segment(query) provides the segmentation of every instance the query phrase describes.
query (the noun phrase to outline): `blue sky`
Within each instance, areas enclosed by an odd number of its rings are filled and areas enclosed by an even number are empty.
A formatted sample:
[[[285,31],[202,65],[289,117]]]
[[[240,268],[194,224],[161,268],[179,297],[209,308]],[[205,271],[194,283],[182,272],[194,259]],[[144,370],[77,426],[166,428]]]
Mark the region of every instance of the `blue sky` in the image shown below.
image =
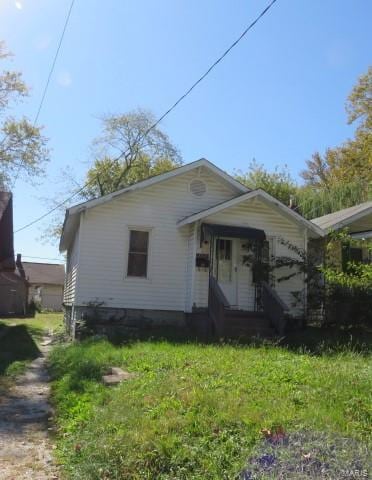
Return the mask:
[[[370,26],[372,15],[372,3],[367,0],[278,0],[274,7],[197,89],[163,122],[162,127],[181,151],[185,163],[204,156],[228,172],[247,169],[252,157],[270,169],[286,164],[295,178],[312,153],[340,143],[353,133],[353,127],[347,126],[344,106],[346,98],[359,75],[365,72],[371,61],[372,30]],[[267,4],[268,0],[160,0],[156,2],[148,0],[76,0],[62,48],[39,120],[50,140],[51,160],[45,177],[36,188],[19,181],[14,191],[14,222],[17,229],[49,209],[41,197],[51,197],[62,189],[57,180],[63,167],[73,168],[77,181],[81,179],[90,159],[90,142],[100,131],[99,115],[106,113],[120,113],[139,107],[150,109],[158,117],[177,99],[236,38]],[[70,0],[0,0],[0,36],[15,55],[11,67],[22,71],[31,91],[30,99],[15,108],[13,113],[34,117],[57,45]],[[45,221],[15,235],[15,249],[23,255],[58,258],[58,246],[41,243],[40,238]]]

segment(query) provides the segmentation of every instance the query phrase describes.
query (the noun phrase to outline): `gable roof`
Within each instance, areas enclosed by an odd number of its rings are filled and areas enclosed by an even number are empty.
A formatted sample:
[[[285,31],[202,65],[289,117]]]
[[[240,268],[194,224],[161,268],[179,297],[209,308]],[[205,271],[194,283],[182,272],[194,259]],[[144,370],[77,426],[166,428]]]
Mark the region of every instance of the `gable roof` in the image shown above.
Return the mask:
[[[201,167],[205,167],[217,175],[221,179],[232,187],[239,194],[249,192],[249,189],[212,163],[204,158],[198,160],[184,165],[167,172],[149,178],[104,196],[81,203],[67,209],[64,222],[60,243],[60,251],[64,251],[68,246],[66,243],[66,233],[71,230],[75,229],[77,225],[77,221],[76,216],[83,211],[108,202],[117,197],[129,192],[140,190],[151,186]]]
[[[328,230],[332,229],[336,230],[340,229],[349,225],[353,222],[362,218],[367,215],[372,213],[372,201],[368,201],[354,206],[337,211],[333,213],[322,216],[311,220],[313,223],[323,229]]]
[[[203,158],[198,160],[176,168],[167,172],[153,176],[129,186],[106,195],[76,205],[68,209],[71,214],[80,209],[84,209],[91,208],[95,206],[103,204],[129,191],[134,191],[145,188],[185,173],[200,167],[206,167],[216,174],[238,191],[245,192],[249,191],[249,189],[222,170],[206,159]]]
[[[50,264],[46,263],[26,262],[22,262],[26,277],[29,283],[36,284],[44,284],[63,285],[64,283],[65,273],[65,269],[63,264]]]
[[[258,189],[240,195],[234,198],[189,216],[179,221],[178,224],[180,227],[197,221],[231,207],[237,205],[242,202],[258,197],[269,203],[276,208],[282,213],[293,221],[301,225],[317,235],[323,237],[325,234],[322,229],[303,217],[263,190],[262,189]]]

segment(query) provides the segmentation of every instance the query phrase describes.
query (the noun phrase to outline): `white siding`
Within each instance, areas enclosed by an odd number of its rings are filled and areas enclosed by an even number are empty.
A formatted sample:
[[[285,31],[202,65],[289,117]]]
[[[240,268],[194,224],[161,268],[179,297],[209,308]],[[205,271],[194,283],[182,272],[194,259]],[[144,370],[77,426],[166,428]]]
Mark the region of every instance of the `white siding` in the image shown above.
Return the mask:
[[[41,300],[42,308],[49,310],[58,311],[62,311],[62,305],[63,287],[59,285],[43,285],[41,292]]]
[[[196,261],[192,256],[193,247],[190,243],[190,227],[177,228],[177,222],[184,217],[234,197],[238,193],[207,169],[202,168],[200,172],[192,171],[144,189],[124,194],[109,202],[86,211],[84,215],[80,251],[78,292],[75,300],[76,304],[83,305],[89,302],[105,302],[105,306],[115,307],[175,310],[183,311],[190,303],[192,287],[187,284],[193,274],[192,264]],[[129,231],[131,227],[150,228],[150,240],[148,274],[146,279],[126,277]],[[207,183],[207,192],[200,198],[189,193],[189,182],[199,175]]]
[[[66,270],[65,283],[63,297],[63,301],[65,305],[71,306],[75,302],[77,285],[77,276],[79,261],[79,243],[80,229],[78,229],[76,233],[73,241],[67,253],[67,259]]]
[[[273,207],[260,200],[247,200],[247,201],[208,217],[203,220],[207,223],[252,227],[262,229],[265,231],[267,237],[274,237],[274,249],[277,256],[295,256],[289,249],[280,243],[279,239],[283,239],[288,241],[294,245],[303,248],[305,239],[304,234],[304,230]],[[254,286],[252,283],[252,275],[249,267],[242,265],[242,259],[244,252],[241,247],[244,242],[240,242],[240,247],[238,269],[238,294],[239,304],[242,308],[253,309],[254,305]],[[291,292],[304,289],[304,282],[303,275],[298,275],[291,279],[280,283],[276,283],[275,287],[282,300],[290,307],[293,314],[299,314],[301,310],[293,307],[294,298]],[[197,294],[196,299],[197,306],[204,306],[207,304],[208,286],[208,275],[201,271],[197,276],[196,285]],[[287,270],[279,269],[276,277],[280,277],[287,273],[291,273]]]
[[[197,307],[208,307],[208,299],[209,277],[209,268],[197,267],[195,270],[195,277],[194,298],[194,302]],[[210,254],[210,248],[209,244],[204,244],[200,245],[200,228],[198,229],[197,244],[197,253]]]

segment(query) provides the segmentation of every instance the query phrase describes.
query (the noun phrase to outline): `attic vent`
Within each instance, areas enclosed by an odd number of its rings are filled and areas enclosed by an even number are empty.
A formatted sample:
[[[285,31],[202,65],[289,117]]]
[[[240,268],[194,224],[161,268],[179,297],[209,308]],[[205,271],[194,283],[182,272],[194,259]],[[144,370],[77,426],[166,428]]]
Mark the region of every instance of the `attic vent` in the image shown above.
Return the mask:
[[[190,182],[190,192],[194,195],[199,197],[203,196],[206,192],[207,188],[205,183],[201,180],[199,179],[195,179]]]

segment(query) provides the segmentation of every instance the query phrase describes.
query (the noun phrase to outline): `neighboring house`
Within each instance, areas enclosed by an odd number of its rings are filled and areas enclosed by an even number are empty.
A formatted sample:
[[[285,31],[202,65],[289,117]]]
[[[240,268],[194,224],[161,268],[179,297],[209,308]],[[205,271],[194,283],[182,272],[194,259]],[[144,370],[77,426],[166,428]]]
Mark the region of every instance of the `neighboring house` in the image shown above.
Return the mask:
[[[6,316],[25,315],[27,311],[28,283],[25,278],[20,256],[17,256],[17,262],[15,262],[14,255],[13,228],[13,214],[12,193],[0,191],[0,196],[0,316]]]
[[[370,263],[372,259],[370,250],[367,247],[366,243],[372,241],[372,200],[349,208],[343,209],[327,215],[313,219],[312,222],[326,232],[346,230],[353,239],[360,240],[366,240],[358,245],[343,245],[340,243],[332,250],[332,261],[336,261],[340,266],[345,266],[348,261]]]
[[[40,304],[43,310],[62,311],[63,291],[65,272],[64,264],[56,264],[29,262],[23,262],[25,274],[30,286],[29,291],[29,301],[33,300],[37,303]]]
[[[252,267],[243,262],[249,245],[263,245],[270,255],[281,256],[295,255],[280,239],[307,250],[308,239],[321,237],[325,234],[319,227],[304,218],[262,190],[251,191],[204,158],[168,172],[148,179],[108,195],[69,208],[66,213],[60,245],[61,252],[67,251],[67,266],[64,296],[65,320],[73,336],[77,321],[84,320],[98,329],[98,323],[105,328],[121,325],[141,325],[145,323],[179,325],[193,319],[194,323],[209,318],[218,334],[224,335],[234,323],[251,331],[264,331],[273,324],[281,331],[284,323],[279,323],[287,312],[295,316],[303,315],[302,309],[293,305],[294,300],[293,291],[302,291],[306,297],[305,281],[302,274],[273,285],[255,280]]]

